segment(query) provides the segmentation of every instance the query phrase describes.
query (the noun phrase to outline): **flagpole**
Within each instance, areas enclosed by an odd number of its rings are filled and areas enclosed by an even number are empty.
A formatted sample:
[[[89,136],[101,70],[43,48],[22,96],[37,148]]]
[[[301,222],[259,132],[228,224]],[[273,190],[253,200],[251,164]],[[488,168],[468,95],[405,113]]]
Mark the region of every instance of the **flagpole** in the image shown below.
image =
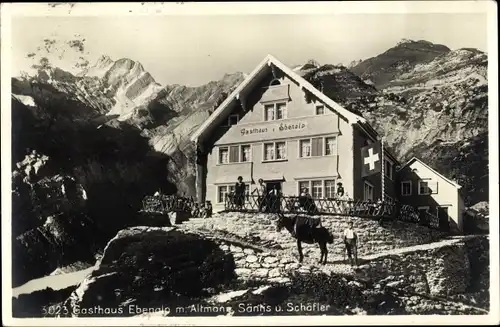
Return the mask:
[[[384,144],[384,138],[382,135],[381,142],[381,186],[382,190],[381,197],[381,201],[384,202],[385,198],[385,163]]]

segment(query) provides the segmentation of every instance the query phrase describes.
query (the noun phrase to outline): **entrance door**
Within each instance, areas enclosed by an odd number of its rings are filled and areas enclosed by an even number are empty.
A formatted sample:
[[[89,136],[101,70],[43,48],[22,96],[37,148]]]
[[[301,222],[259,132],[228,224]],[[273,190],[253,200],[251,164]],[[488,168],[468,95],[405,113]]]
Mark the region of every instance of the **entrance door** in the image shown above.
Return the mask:
[[[427,214],[429,210],[429,207],[427,206],[423,207],[418,207],[420,224],[424,226],[429,226],[430,222]]]
[[[268,193],[275,189],[276,189],[276,193],[279,194],[281,193],[282,186],[280,181],[267,181],[265,182],[266,186],[266,189]]]
[[[439,222],[439,226],[440,230],[445,231],[449,231],[450,225],[449,227],[449,222],[448,207],[438,207],[437,209],[437,213]]]
[[[267,210],[274,213],[282,211],[281,210],[281,192],[282,188],[281,181],[266,181],[265,184],[266,184],[267,198]]]

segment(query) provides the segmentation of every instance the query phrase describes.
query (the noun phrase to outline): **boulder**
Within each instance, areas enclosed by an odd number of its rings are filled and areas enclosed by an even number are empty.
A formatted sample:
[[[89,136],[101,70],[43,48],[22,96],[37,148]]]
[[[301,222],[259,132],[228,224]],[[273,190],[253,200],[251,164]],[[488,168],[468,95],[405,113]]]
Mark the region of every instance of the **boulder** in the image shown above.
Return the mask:
[[[194,234],[184,233],[172,228],[144,227],[135,227],[120,231],[107,245],[99,265],[77,288],[64,303],[69,310],[68,316],[80,317],[84,316],[88,317],[101,316],[96,310],[90,310],[98,306],[105,308],[117,308],[112,316],[130,316],[129,304],[144,308],[155,308],[165,306],[175,306],[180,298],[188,299],[208,296],[206,289],[219,287],[228,283],[235,278],[235,266],[232,256],[223,252],[215,242],[200,237]]]
[[[254,277],[263,278],[267,277],[269,272],[269,270],[264,268],[259,268],[255,270],[254,270],[252,274]]]
[[[246,262],[251,263],[257,262],[258,261],[258,257],[254,255],[248,255],[246,258]]]
[[[237,276],[241,276],[245,277],[250,275],[252,271],[251,269],[245,268],[238,268],[236,269],[235,270],[235,274],[239,275]]]
[[[271,256],[266,257],[264,258],[264,262],[270,264],[277,262],[279,259],[275,257]]]
[[[282,276],[282,274],[281,269],[277,268],[275,268],[270,270],[268,275],[270,278],[274,278]]]

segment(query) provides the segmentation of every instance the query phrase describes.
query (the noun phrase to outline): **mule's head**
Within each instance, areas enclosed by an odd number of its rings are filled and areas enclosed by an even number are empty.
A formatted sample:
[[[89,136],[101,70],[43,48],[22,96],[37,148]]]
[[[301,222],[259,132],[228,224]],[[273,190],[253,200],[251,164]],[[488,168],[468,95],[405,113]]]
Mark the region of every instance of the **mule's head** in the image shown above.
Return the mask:
[[[285,227],[286,223],[286,217],[282,214],[278,214],[278,218],[276,222],[276,231],[279,232]]]

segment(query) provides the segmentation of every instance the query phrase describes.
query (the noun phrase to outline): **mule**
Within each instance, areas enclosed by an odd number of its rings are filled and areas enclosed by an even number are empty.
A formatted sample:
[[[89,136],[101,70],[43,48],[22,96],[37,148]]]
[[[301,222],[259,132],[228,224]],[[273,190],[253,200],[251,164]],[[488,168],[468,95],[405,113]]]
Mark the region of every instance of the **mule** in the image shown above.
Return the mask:
[[[283,214],[279,214],[276,226],[279,233],[284,227],[297,241],[297,245],[299,256],[299,262],[303,262],[302,242],[309,244],[313,244],[318,243],[320,248],[321,256],[319,262],[321,264],[326,264],[328,252],[327,244],[333,244],[333,235],[324,227],[320,226],[320,220],[317,218],[306,217],[297,215],[293,217],[287,218]]]

